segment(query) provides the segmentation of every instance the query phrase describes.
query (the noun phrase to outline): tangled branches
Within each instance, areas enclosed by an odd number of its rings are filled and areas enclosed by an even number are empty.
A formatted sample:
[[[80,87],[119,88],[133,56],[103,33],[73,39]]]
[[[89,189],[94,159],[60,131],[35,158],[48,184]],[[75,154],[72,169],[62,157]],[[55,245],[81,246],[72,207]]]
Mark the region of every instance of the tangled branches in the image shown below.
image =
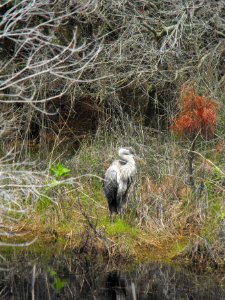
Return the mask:
[[[11,0],[0,6],[1,11],[5,12],[0,20],[0,50],[1,60],[0,83],[0,103],[12,103],[27,104],[44,113],[48,113],[42,104],[54,99],[58,98],[65,94],[69,87],[85,81],[81,78],[82,73],[87,69],[92,68],[92,63],[99,53],[101,49],[100,41],[87,43],[79,40],[76,24],[73,23],[74,15],[83,13],[81,5],[73,9],[73,1],[30,1],[23,0],[14,5]],[[84,3],[84,14],[88,9],[93,10],[93,1],[89,1],[89,6]],[[69,30],[66,34],[60,31],[70,21],[70,26]],[[97,78],[89,78],[86,81],[90,82]]]

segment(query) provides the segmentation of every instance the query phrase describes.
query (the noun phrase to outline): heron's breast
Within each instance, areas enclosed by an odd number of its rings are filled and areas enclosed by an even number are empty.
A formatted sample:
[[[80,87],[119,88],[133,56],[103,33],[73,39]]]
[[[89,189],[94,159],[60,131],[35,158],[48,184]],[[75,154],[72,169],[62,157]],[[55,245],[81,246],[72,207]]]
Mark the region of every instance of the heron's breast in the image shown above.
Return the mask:
[[[135,165],[127,164],[123,169],[121,172],[121,177],[124,179],[122,180],[127,180],[129,178],[133,176],[136,170]]]

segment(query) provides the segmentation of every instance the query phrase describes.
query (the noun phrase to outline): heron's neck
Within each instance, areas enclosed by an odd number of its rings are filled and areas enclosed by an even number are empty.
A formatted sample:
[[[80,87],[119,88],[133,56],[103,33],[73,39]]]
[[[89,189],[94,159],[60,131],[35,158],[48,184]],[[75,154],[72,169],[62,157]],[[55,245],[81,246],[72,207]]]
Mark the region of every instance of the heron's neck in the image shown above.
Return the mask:
[[[122,155],[124,154],[120,155],[121,160],[122,160],[128,164],[134,166],[135,166],[135,161],[133,157],[134,156]]]

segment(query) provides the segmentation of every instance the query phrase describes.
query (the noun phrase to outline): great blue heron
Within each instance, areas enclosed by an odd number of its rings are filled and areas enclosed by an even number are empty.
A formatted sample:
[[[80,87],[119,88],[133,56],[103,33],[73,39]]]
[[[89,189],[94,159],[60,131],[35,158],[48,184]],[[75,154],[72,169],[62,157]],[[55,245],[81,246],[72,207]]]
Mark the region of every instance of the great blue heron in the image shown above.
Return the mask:
[[[122,206],[126,203],[128,191],[130,187],[133,180],[133,176],[136,171],[136,166],[134,158],[136,152],[130,147],[123,147],[125,148],[120,148],[118,152],[120,159],[116,160],[110,165],[105,174],[104,185],[104,189],[105,195],[107,199],[111,217],[113,213],[121,213]]]

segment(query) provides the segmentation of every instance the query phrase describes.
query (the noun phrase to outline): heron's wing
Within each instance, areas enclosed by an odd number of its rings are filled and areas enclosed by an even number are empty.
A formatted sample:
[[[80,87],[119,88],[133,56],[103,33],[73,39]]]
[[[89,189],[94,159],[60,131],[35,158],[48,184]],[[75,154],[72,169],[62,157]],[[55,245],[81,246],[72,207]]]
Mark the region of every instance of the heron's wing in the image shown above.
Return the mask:
[[[129,189],[129,188],[133,182],[133,178],[131,175],[129,178],[128,176],[127,183],[127,189]]]
[[[118,188],[117,177],[117,172],[114,168],[110,167],[106,172],[105,174],[104,189],[105,194],[109,204],[109,206],[112,205],[116,205],[116,201]]]

